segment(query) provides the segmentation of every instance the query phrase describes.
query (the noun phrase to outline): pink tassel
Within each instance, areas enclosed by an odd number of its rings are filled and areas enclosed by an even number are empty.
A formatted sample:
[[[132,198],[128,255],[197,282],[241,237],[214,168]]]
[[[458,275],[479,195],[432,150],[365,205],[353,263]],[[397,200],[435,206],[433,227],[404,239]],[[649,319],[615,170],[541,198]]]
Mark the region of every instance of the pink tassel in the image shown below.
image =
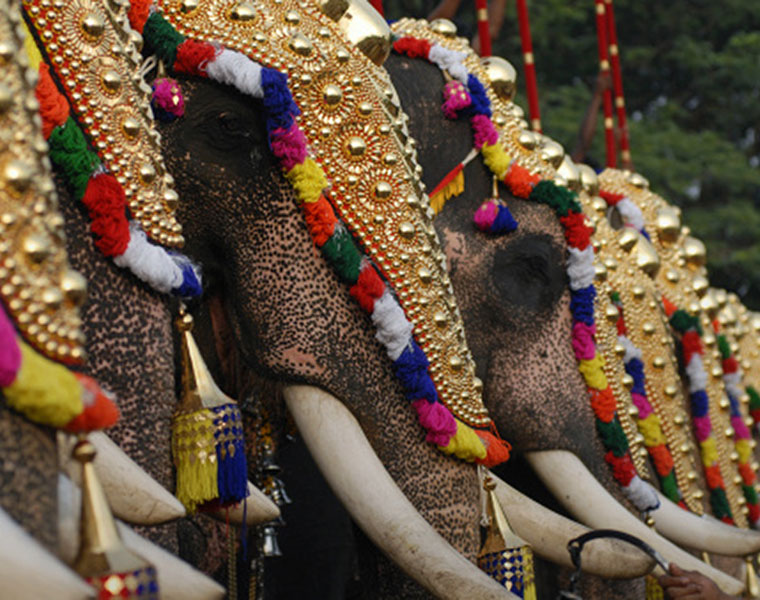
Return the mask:
[[[646,397],[632,391],[631,397],[634,404],[637,408],[639,412],[638,418],[643,419],[647,418],[652,412],[653,408]]]
[[[474,145],[476,149],[480,150],[484,144],[493,145],[498,142],[498,134],[491,120],[488,116],[481,114],[471,117],[471,125],[474,137]]]
[[[469,106],[472,102],[469,94],[461,82],[453,80],[445,85],[443,90],[444,100],[442,107],[445,116],[450,119],[456,119],[458,111]]]
[[[575,354],[577,360],[590,360],[594,358],[596,351],[593,337],[595,334],[595,325],[590,326],[582,322],[576,322],[573,326],[572,343]]]
[[[482,231],[489,231],[495,220],[498,214],[498,204],[490,199],[483,202],[474,215],[474,221],[477,228]]]
[[[21,365],[21,352],[17,342],[15,330],[10,320],[4,311],[0,306],[0,387],[6,387],[12,384],[15,380]]]
[[[731,416],[731,423],[733,428],[735,432],[736,439],[750,439],[751,435],[746,425],[740,416]]]
[[[169,78],[159,78],[153,82],[153,94],[151,104],[156,118],[162,121],[169,122],[183,116],[185,110],[183,93],[177,81]]]
[[[702,442],[709,438],[711,434],[711,424],[709,416],[705,416],[701,417],[694,417],[693,422],[695,429],[695,435],[698,441],[698,442]]]
[[[446,407],[441,402],[428,402],[425,398],[416,400],[412,403],[418,414],[418,418],[419,422],[428,432],[426,439],[429,442],[441,446],[448,446],[451,437],[457,432],[457,427],[455,419]]]
[[[273,153],[281,160],[281,164],[284,170],[288,171],[297,165],[303,163],[307,155],[305,135],[294,120],[288,130],[280,128],[274,130],[271,134],[270,141]]]

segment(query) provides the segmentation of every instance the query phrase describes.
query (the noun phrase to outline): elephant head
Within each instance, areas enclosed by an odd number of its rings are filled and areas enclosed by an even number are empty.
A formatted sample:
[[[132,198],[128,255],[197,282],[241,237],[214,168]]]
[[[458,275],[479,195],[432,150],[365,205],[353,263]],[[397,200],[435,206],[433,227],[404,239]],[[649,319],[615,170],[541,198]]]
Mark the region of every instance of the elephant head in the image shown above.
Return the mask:
[[[593,433],[596,428],[571,342],[570,292],[565,272],[566,238],[552,210],[503,193],[499,194],[520,224],[516,231],[498,239],[476,232],[471,219],[481,201],[496,194],[490,192],[490,174],[474,162],[464,168],[467,190],[475,193],[447,202],[435,222],[449,259],[452,282],[459,297],[471,347],[484,383],[485,399],[501,432],[529,457],[558,496],[572,497],[573,479],[585,470],[619,498],[619,487],[609,476],[599,441]],[[420,98],[433,95],[425,88],[442,88],[443,80],[433,67],[424,80],[402,60],[399,65],[389,67],[405,106],[409,106],[412,133],[428,136],[419,150],[428,185],[434,188],[458,162],[468,155],[471,143],[463,142],[468,126],[460,124],[460,135],[454,133],[458,124],[444,121],[436,101],[420,102]],[[413,21],[403,20],[394,26],[396,32],[462,51],[462,41],[451,38],[444,29]],[[536,136],[509,124],[504,138],[519,163],[536,143]],[[595,504],[594,513],[585,510],[585,517],[598,526],[612,526],[622,515],[603,517]],[[567,450],[582,461],[571,477],[565,477],[562,470],[571,471],[556,449]],[[487,71],[471,56],[458,59],[487,83]],[[529,168],[553,175],[554,167],[543,165],[535,154],[527,158]],[[504,126],[516,117],[508,105],[494,110]],[[570,165],[562,164],[562,152],[555,164],[566,183]],[[646,527],[630,518],[627,525],[640,535],[646,535]],[[686,554],[669,544],[668,548],[678,560],[691,560]],[[440,50],[429,51],[429,59],[441,65]],[[571,510],[580,509],[576,517],[583,515],[581,493]],[[724,585],[737,590],[738,583],[724,578]],[[450,65],[446,65],[453,77],[464,79]],[[723,529],[723,538],[730,543],[732,532]],[[553,468],[555,458],[566,467]],[[424,55],[426,51],[414,46],[415,53]],[[745,536],[750,546],[758,542]],[[592,485],[592,478],[583,478],[587,485]],[[410,49],[415,42],[404,42]]]

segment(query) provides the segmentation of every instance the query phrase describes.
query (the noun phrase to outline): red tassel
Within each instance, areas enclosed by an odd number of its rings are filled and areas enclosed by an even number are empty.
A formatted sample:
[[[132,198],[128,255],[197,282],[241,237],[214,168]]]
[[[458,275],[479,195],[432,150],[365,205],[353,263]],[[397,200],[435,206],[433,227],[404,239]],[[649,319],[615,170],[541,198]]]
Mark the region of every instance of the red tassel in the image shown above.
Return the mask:
[[[590,245],[590,237],[593,232],[592,228],[586,225],[585,218],[583,213],[569,213],[568,215],[559,218],[564,228],[565,237],[568,245],[582,251]]]
[[[55,128],[64,124],[70,115],[70,107],[65,97],[60,92],[54,82],[50,74],[48,65],[43,62],[39,68],[39,79],[36,87],[35,94],[37,100],[40,106],[39,110],[42,121],[43,133],[44,138],[48,139]]]
[[[317,202],[313,203],[303,203],[303,208],[305,220],[310,233],[315,244],[319,247],[323,246],[330,238],[333,234],[337,219],[331,206],[324,196],[320,196]]]
[[[216,49],[211,44],[191,39],[187,39],[178,47],[176,58],[173,67],[174,72],[206,77],[206,65],[215,59],[216,53]]]
[[[614,479],[624,486],[628,486],[635,475],[635,469],[629,452],[622,457],[616,457],[612,451],[608,451],[605,456],[605,460],[612,468]]]
[[[724,481],[720,472],[719,464],[713,465],[704,469],[707,484],[709,489],[724,488]]]
[[[670,317],[676,312],[677,306],[670,301],[663,294],[662,301],[663,307],[667,316]]]
[[[625,195],[602,190],[600,190],[598,195],[606,201],[609,206],[614,206],[620,202],[621,200],[625,198]]]
[[[429,41],[410,37],[403,37],[394,42],[393,47],[396,52],[400,54],[404,54],[411,58],[423,58],[427,59],[429,53],[432,45]]]
[[[130,0],[130,4],[131,6],[128,12],[128,16],[131,28],[142,34],[145,23],[150,15],[150,8],[153,3],[153,0]]]
[[[697,354],[701,355],[703,352],[701,340],[697,331],[688,331],[683,334],[682,339],[683,356],[685,365],[689,364],[693,355]]]
[[[83,396],[88,395],[92,398],[83,398],[84,408],[83,412],[68,423],[65,428],[68,432],[81,433],[111,427],[118,421],[120,414],[115,404],[91,377],[78,373],[74,373],[83,389]]]
[[[356,299],[364,311],[370,314],[373,312],[375,300],[381,297],[385,289],[385,284],[370,263],[366,263],[360,272],[357,282],[349,291],[352,297]]]
[[[501,439],[496,432],[494,427],[494,433],[477,429],[473,429],[481,440],[486,448],[487,453],[485,458],[476,460],[476,462],[490,468],[509,460],[512,446],[506,441]]]
[[[589,388],[591,405],[596,417],[601,421],[605,423],[611,422],[615,415],[616,409],[616,403],[615,398],[609,385],[605,390],[598,390]]]
[[[116,179],[111,174],[101,174],[90,178],[82,201],[87,207],[92,222],[91,229],[98,238],[95,243],[99,250],[106,256],[117,256],[123,254],[127,247],[130,238],[129,227],[125,214],[125,198],[123,189]]]

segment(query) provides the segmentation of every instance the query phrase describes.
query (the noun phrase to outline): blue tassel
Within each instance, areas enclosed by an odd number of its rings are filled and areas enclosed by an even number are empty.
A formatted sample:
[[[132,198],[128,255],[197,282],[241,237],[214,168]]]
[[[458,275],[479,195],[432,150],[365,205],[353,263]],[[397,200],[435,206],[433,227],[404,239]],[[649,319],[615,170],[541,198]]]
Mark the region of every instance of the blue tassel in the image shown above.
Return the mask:
[[[247,481],[247,463],[245,453],[242,420],[240,412],[236,404],[229,404],[212,408],[216,415],[214,422],[216,429],[215,433],[216,443],[219,502],[224,505],[239,502],[248,496]]]
[[[293,100],[292,95],[287,85],[287,75],[271,68],[262,68],[261,82],[264,92],[263,101],[266,117],[266,127],[269,134],[278,128],[287,129],[291,126],[296,115],[300,114],[300,110]]]
[[[645,379],[643,364],[638,358],[633,358],[625,364],[625,370],[633,379],[633,386],[630,392],[646,396],[646,392],[644,383]]]
[[[396,376],[400,381],[404,389],[406,398],[411,401],[424,398],[431,402],[438,401],[438,396],[435,386],[428,373],[429,362],[424,352],[413,339],[398,359],[393,363],[392,368]]]
[[[517,221],[513,217],[508,207],[502,204],[503,205],[499,205],[496,218],[492,224],[490,229],[490,233],[499,234],[509,233],[517,229],[518,225]]]
[[[690,396],[692,412],[692,417],[705,417],[708,413],[708,396],[704,390],[698,390],[691,393]]]
[[[194,269],[189,261],[180,265],[182,270],[183,280],[179,287],[172,289],[172,294],[176,296],[184,298],[197,297],[201,295],[202,291],[202,287]]]
[[[596,290],[592,283],[590,286],[576,290],[571,290],[571,298],[570,309],[574,320],[585,323],[590,326],[594,324],[594,302],[596,295]]]

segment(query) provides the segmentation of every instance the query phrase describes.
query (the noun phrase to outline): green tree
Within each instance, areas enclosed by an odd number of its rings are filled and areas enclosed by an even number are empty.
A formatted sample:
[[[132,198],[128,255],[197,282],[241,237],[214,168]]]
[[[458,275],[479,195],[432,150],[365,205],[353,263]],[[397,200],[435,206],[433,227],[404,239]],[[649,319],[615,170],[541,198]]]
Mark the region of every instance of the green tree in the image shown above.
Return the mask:
[[[708,265],[712,284],[736,291],[749,307],[760,310],[760,171],[760,2],[683,0],[662,3],[616,0],[615,8],[633,157],[637,170],[649,179],[654,190],[683,209],[684,221],[708,246]],[[589,0],[546,0],[529,2],[544,131],[572,150],[598,68],[593,1]],[[509,59],[520,69],[521,61],[520,42],[513,2],[508,2],[507,18],[499,38],[494,41],[494,53]],[[426,15],[437,2],[424,0],[394,0],[385,6],[389,18]],[[456,20],[465,36],[474,33],[474,2],[463,2]],[[601,116],[591,154],[600,162],[605,160]],[[527,106],[521,93],[516,100],[523,106]]]

